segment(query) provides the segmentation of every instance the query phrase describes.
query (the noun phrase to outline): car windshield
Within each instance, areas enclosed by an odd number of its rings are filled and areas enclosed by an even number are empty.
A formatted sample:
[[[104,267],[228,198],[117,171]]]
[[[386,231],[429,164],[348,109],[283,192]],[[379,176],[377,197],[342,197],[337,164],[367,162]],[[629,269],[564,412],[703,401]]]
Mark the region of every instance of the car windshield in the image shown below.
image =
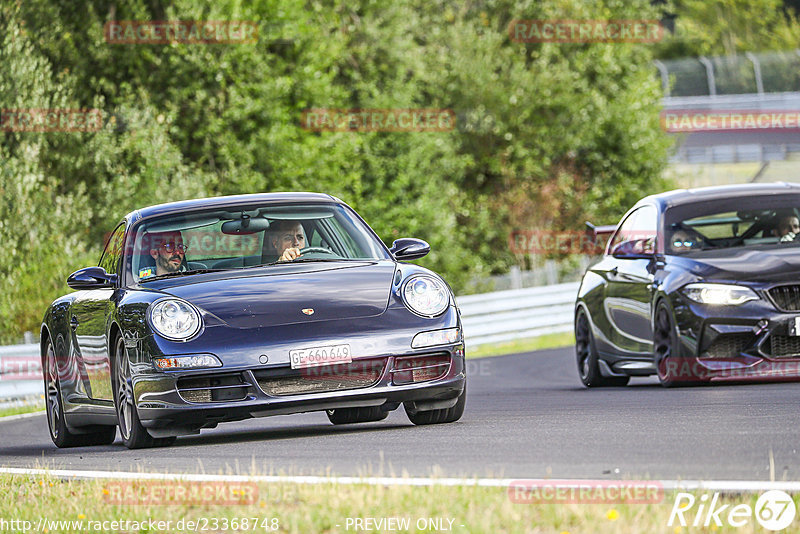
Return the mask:
[[[710,250],[762,245],[771,246],[795,246],[800,244],[800,198],[771,196],[766,198],[740,199],[733,203],[729,199],[715,203],[708,203],[693,212],[682,205],[680,209],[676,209],[667,217],[666,238],[667,253],[683,254],[701,250]]]
[[[271,204],[263,206],[218,208],[151,219],[138,225],[131,241],[132,251],[128,265],[135,281],[145,281],[174,276],[183,276],[218,270],[240,269],[280,264],[287,261],[314,262],[387,259],[388,255],[380,243],[363,223],[349,210],[338,204]],[[293,249],[290,260],[285,253],[287,249]]]

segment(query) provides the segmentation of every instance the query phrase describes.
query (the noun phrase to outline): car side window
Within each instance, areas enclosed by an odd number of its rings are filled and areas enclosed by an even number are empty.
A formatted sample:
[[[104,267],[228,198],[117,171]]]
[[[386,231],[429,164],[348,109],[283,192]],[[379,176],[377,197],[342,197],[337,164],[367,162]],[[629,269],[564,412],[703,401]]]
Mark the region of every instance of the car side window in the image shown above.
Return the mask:
[[[655,253],[657,233],[657,221],[658,217],[656,208],[648,205],[637,209],[628,216],[620,226],[613,238],[609,247],[610,254],[620,257],[630,255],[635,256],[651,254]]]
[[[117,269],[122,252],[122,248],[125,226],[122,222],[112,233],[108,240],[104,251],[99,263],[99,266],[104,268],[108,274],[118,274]]]

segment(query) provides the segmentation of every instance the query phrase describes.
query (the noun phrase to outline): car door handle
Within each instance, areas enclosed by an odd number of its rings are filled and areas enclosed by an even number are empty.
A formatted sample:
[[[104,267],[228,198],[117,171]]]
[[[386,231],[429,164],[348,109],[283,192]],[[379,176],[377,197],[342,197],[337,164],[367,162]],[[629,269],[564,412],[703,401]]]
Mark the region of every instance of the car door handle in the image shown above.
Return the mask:
[[[79,322],[75,316],[73,316],[70,321],[70,325],[73,330],[76,330],[78,326]]]

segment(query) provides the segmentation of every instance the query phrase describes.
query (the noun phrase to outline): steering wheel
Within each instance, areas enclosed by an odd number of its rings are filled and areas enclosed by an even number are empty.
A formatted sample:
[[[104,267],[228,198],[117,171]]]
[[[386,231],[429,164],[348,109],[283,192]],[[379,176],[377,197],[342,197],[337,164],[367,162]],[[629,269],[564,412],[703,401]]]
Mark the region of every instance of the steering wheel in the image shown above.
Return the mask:
[[[325,248],[321,247],[307,247],[305,248],[299,250],[301,251],[299,251],[301,255],[307,253],[316,253],[335,254],[335,253]]]

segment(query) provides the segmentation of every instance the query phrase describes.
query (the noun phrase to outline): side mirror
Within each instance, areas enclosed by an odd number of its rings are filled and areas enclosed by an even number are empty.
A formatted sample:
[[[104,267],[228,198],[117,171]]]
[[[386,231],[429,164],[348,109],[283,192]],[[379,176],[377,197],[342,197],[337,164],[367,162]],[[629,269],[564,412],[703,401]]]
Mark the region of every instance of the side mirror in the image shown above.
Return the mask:
[[[615,246],[611,253],[612,256],[618,258],[649,258],[655,254],[655,250],[654,246],[655,242],[654,238],[649,238],[635,239],[622,242]]]
[[[426,242],[422,240],[413,238],[402,238],[394,241],[390,250],[390,251],[397,260],[412,260],[422,258],[430,252],[430,245]]]
[[[79,270],[71,274],[67,279],[67,283],[70,288],[78,290],[106,288],[113,287],[117,281],[117,274],[107,274],[104,268],[96,266],[94,267],[87,267]]]

